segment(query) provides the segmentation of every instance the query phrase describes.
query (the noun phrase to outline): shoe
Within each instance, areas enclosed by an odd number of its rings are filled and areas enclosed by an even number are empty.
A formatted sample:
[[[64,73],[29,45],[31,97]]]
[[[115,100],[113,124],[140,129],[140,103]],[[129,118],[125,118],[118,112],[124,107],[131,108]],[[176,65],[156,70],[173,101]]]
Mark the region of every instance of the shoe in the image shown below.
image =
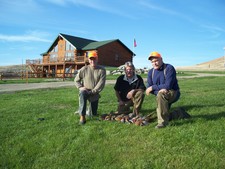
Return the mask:
[[[85,121],[79,121],[80,126],[81,125],[83,125],[87,122]]]
[[[157,129],[165,128],[166,126],[167,125],[159,124],[154,127]]]
[[[93,114],[94,117],[99,117],[99,114]]]
[[[84,125],[86,123],[86,119],[85,116],[80,116],[80,120],[79,123],[80,125]]]

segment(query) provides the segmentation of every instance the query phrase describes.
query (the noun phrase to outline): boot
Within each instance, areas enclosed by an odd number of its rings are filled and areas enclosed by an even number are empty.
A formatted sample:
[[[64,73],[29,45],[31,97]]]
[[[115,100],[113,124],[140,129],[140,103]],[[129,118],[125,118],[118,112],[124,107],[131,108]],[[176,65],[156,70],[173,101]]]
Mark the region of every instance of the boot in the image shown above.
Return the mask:
[[[81,114],[79,123],[82,125],[84,125],[86,123],[86,119],[84,115],[83,117]]]

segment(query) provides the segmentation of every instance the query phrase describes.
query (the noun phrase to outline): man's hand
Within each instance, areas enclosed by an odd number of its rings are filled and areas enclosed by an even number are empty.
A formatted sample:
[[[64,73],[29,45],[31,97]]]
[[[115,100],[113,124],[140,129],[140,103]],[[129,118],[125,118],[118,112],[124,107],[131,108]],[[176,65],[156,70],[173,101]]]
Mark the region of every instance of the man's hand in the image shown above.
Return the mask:
[[[82,91],[86,90],[88,89],[84,87],[80,87],[79,90]]]
[[[133,97],[134,91],[135,90],[130,90],[132,91],[128,92],[127,97],[126,95],[127,99],[131,99]]]
[[[161,93],[167,94],[168,92],[168,90],[164,89],[162,89],[158,92]]]
[[[91,90],[90,90],[85,87],[80,87],[79,90],[81,91],[85,91],[89,94],[91,94]]]
[[[152,91],[152,86],[151,86],[147,88],[146,91],[146,95],[149,95]]]

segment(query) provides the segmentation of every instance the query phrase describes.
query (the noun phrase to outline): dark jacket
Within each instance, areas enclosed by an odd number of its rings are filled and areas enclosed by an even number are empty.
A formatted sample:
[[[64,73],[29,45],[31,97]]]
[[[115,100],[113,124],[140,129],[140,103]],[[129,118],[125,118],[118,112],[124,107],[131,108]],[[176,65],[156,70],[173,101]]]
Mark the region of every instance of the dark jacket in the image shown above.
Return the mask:
[[[116,83],[114,87],[115,90],[119,92],[120,98],[123,100],[121,101],[126,101],[130,100],[126,98],[127,95],[129,91],[131,91],[133,89],[140,89],[145,90],[146,88],[143,80],[141,76],[139,75],[135,75],[133,80],[130,84],[127,79],[126,81],[126,76],[124,75],[122,75],[118,77]]]

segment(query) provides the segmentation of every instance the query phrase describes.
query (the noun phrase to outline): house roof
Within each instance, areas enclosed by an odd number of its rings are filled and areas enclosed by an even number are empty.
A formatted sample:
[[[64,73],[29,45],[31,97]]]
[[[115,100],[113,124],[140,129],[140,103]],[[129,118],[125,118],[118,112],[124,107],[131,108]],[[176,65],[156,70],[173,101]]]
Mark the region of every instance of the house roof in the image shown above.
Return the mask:
[[[91,50],[96,49],[100,47],[105,45],[114,41],[117,41],[115,40],[106,40],[108,41],[104,41],[92,42],[90,43],[81,49],[85,50]]]
[[[123,46],[130,52],[135,56],[137,55],[134,53],[126,46],[118,39],[114,39],[114,40],[99,41],[89,43],[89,44],[82,48],[82,50],[95,50],[99,48],[100,47],[115,41],[119,42],[122,46]]]
[[[93,42],[97,42],[94,40],[93,40],[77,37],[73,36],[60,33],[59,36],[63,37],[63,38],[72,44],[76,49],[80,50],[87,45]]]
[[[97,41],[89,39],[82,38],[69,35],[60,33],[57,37],[53,42],[52,44],[47,51],[47,52],[42,53],[41,55],[45,55],[46,54],[50,51],[52,47],[57,41],[59,36],[63,38],[67,41],[74,47],[78,50],[94,50],[99,48],[100,47],[112,42],[117,41],[122,45],[128,50],[132,53],[133,53],[130,49],[125,46],[119,39],[108,40],[104,41]]]

